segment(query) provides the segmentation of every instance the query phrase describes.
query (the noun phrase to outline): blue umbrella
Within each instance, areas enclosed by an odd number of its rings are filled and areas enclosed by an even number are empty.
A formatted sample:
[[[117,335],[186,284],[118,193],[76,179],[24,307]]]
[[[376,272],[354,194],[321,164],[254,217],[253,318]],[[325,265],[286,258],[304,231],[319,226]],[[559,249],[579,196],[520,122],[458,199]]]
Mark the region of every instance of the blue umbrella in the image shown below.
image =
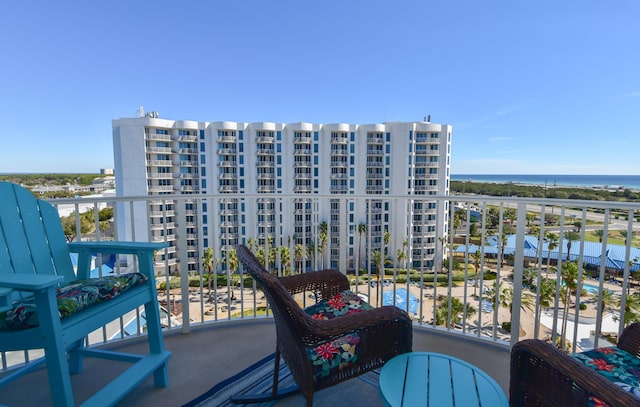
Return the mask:
[[[418,300],[413,294],[409,293],[409,299],[408,310],[407,307],[407,292],[406,288],[399,288],[394,291],[392,290],[385,291],[383,294],[383,305],[394,305],[394,295],[395,297],[395,305],[399,308],[412,313],[417,313],[418,307]]]

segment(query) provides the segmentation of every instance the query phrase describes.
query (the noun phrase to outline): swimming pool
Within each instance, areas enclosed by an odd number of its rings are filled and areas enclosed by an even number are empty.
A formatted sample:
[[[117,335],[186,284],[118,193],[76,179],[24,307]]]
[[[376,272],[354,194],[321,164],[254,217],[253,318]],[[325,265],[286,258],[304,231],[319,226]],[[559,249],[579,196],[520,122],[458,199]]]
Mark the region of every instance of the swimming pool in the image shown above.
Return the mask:
[[[588,293],[592,295],[597,295],[599,292],[599,286],[594,285],[590,284],[583,284],[583,289]],[[609,290],[605,288],[605,290],[609,291],[611,290]]]

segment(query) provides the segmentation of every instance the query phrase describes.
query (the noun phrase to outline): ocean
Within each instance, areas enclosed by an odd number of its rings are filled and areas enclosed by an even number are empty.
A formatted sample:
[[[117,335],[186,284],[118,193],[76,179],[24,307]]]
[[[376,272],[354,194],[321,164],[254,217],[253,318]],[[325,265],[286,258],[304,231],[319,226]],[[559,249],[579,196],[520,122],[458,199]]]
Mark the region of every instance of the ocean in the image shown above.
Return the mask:
[[[529,185],[568,186],[585,187],[589,187],[628,188],[626,189],[640,190],[640,175],[556,175],[542,174],[538,175],[534,174],[451,174],[451,180],[458,181],[486,182],[495,183],[509,183]]]

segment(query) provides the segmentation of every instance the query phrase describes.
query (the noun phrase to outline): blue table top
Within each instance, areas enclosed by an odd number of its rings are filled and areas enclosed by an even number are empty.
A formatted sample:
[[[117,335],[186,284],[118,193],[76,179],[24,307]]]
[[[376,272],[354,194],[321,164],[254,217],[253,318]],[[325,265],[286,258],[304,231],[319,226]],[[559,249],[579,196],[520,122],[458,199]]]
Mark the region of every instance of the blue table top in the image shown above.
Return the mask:
[[[407,407],[412,406],[509,406],[506,395],[496,381],[478,368],[462,360],[448,355],[430,352],[412,352],[396,356],[385,364],[380,375],[380,390],[383,400],[387,406]]]

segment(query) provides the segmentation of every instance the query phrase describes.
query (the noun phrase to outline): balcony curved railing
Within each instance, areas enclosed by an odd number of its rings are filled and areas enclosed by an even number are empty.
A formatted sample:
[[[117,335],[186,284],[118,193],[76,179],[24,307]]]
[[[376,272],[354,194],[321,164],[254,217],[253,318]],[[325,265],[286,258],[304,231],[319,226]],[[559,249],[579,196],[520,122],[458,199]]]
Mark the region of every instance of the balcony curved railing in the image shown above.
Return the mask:
[[[640,319],[639,292],[640,251],[633,236],[639,229],[640,203],[621,202],[458,196],[375,196],[343,194],[309,194],[307,209],[313,221],[294,219],[295,206],[300,194],[231,194],[169,195],[142,197],[98,197],[52,200],[62,216],[74,216],[82,240],[147,240],[161,236],[172,248],[156,255],[158,294],[167,328],[189,331],[192,325],[263,317],[270,312],[259,289],[241,268],[233,269],[222,253],[240,243],[249,245],[258,253],[278,248],[269,258],[267,266],[274,274],[285,275],[332,267],[346,273],[355,292],[367,297],[371,305],[407,303],[417,329],[431,329],[450,334],[460,334],[505,347],[525,338],[539,338],[563,345],[572,352],[601,345],[621,331],[627,320]],[[140,310],[127,315],[89,336],[89,343],[100,343],[145,333]],[[282,251],[285,247],[293,260],[296,245],[302,242],[318,249],[301,259],[286,261]],[[34,355],[9,353],[2,355],[1,371]],[[215,253],[211,271],[192,269],[201,265],[206,241]],[[268,197],[274,221],[266,227],[257,222],[257,214],[264,212],[264,199]],[[98,212],[105,207],[114,207],[114,218],[107,229],[100,227]],[[81,228],[80,214],[90,211],[97,227],[90,231]],[[206,226],[186,208],[208,207]],[[329,225],[326,242],[341,242],[334,248],[322,247],[321,231],[323,222]],[[159,218],[158,202],[166,209],[165,222],[150,224],[148,215]],[[134,266],[123,260],[110,265],[116,274]],[[567,286],[583,288],[567,290],[563,275],[575,273]],[[314,302],[310,297],[297,297],[302,306]],[[384,230],[392,231],[390,240],[384,240]],[[235,210],[222,203],[235,201]],[[107,260],[97,257],[96,267]],[[352,206],[353,221],[347,214]]]

